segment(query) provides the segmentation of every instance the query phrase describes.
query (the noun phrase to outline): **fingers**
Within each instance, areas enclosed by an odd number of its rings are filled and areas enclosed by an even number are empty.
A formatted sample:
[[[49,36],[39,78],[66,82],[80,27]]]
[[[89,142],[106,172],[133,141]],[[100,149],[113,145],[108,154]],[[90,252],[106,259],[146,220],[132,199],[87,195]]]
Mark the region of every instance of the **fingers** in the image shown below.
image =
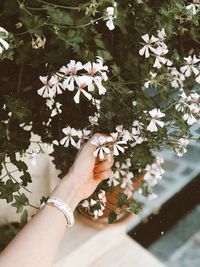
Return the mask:
[[[107,170],[100,172],[96,174],[94,174],[94,179],[97,180],[101,181],[108,178],[112,176],[112,170],[111,169],[107,169]]]
[[[107,170],[111,168],[114,162],[114,160],[112,157],[110,160],[106,160],[102,161],[95,165],[94,172],[95,173],[101,172]]]

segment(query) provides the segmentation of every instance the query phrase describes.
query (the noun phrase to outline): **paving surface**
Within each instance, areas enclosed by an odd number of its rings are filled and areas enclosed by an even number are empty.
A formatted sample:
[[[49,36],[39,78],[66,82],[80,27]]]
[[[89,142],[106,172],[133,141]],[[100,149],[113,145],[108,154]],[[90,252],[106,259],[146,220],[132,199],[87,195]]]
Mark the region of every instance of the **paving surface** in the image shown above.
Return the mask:
[[[149,247],[149,251],[162,261],[168,263],[165,265],[172,267],[183,267],[182,263],[190,261],[190,265],[184,265],[186,267],[191,267],[189,266],[196,267],[194,264],[198,258],[199,263],[200,262],[200,247],[199,247],[193,251],[195,244],[192,240],[196,233],[200,232],[200,205],[197,205],[192,211],[185,215],[182,219],[177,222],[177,224],[168,231],[157,241]],[[177,261],[181,261],[183,259],[179,266]],[[189,241],[189,245],[185,246]],[[200,237],[200,234],[197,235]],[[198,267],[200,266],[198,263]],[[195,239],[196,241],[196,236]]]

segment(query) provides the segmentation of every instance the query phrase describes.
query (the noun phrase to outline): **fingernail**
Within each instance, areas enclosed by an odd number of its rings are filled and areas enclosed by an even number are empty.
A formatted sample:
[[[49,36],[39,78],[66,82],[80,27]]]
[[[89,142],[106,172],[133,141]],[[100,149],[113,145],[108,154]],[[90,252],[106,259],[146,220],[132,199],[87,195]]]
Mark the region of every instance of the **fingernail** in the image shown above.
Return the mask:
[[[97,175],[95,175],[93,176],[94,180],[98,180],[99,178],[99,176]]]
[[[99,170],[98,166],[97,168],[96,166],[93,171],[96,172],[100,171]]]

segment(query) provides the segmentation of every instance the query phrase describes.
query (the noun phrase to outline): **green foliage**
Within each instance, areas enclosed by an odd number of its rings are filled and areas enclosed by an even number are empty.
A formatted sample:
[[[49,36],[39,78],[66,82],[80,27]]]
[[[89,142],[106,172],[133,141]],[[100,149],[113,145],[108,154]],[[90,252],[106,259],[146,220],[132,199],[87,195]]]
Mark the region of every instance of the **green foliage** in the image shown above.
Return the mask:
[[[117,214],[113,211],[109,213],[108,218],[108,223],[111,224],[115,222],[117,218]]]
[[[129,204],[128,210],[127,208],[128,211],[133,213],[137,215],[141,210],[142,209],[142,205],[134,200]]]
[[[121,207],[125,205],[128,205],[129,203],[126,195],[124,194],[118,194],[117,197],[117,206]]]
[[[17,213],[22,211],[24,206],[27,206],[29,202],[28,199],[24,193],[20,194],[18,197],[18,195],[14,195],[14,199],[15,199],[14,203],[11,205],[16,208]]]
[[[18,183],[12,181],[12,180],[8,180],[5,182],[0,181],[0,199],[5,199],[8,203],[13,201],[14,193],[18,191],[19,191],[20,187]]]

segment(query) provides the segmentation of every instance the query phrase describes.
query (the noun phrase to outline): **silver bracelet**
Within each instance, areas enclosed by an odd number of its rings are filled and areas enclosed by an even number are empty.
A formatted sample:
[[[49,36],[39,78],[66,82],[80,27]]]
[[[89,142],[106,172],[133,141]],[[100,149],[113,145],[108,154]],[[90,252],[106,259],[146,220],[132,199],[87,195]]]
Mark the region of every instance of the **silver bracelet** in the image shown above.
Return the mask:
[[[74,222],[74,216],[72,211],[68,205],[61,199],[56,197],[50,196],[46,203],[47,204],[48,204],[55,207],[64,213],[65,216],[67,221],[67,225],[70,227],[73,226]]]

